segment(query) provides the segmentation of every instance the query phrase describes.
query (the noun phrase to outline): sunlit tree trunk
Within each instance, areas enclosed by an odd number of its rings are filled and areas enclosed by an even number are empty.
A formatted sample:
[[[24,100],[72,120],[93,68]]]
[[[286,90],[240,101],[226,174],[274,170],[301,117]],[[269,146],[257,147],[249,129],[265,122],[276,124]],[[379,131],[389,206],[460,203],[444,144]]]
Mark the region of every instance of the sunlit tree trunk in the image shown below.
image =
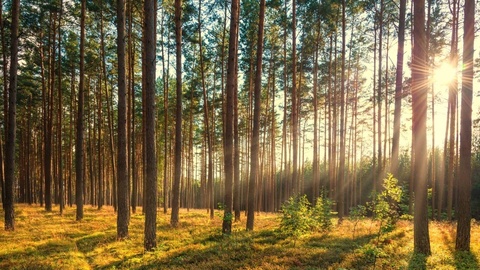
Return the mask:
[[[473,90],[474,43],[475,35],[474,31],[475,21],[475,0],[465,0],[464,13],[463,59],[462,82],[461,122],[460,137],[460,164],[458,184],[458,195],[457,216],[458,220],[457,225],[456,244],[455,249],[458,251],[470,251],[471,212],[471,201],[470,203],[472,184],[471,151],[472,143],[472,112]]]
[[[425,0],[420,0],[414,2],[414,43],[412,59],[412,125],[412,129],[414,138],[414,171],[415,179],[414,230],[414,250],[419,253],[430,255],[430,246],[428,225],[427,200],[427,167],[426,126],[427,98],[426,53],[425,14]]]
[[[456,125],[458,86],[457,79],[455,76],[449,87],[449,96],[448,101],[450,110],[450,121],[449,144],[449,149],[447,172],[447,219],[452,220],[453,196],[455,187],[454,184],[454,173],[456,142],[455,144],[456,136]],[[452,31],[450,57],[450,63],[456,71],[458,64],[458,12],[459,0],[454,0],[448,3],[451,5],[452,17]]]
[[[396,74],[395,97],[394,120],[394,128],[392,144],[391,173],[396,177],[398,173],[399,159],[399,149],[401,118],[402,95],[403,79],[403,64],[404,52],[405,30],[405,22],[406,4],[406,0],[400,0],[399,28],[398,29],[398,41]]]
[[[262,73],[263,42],[264,30],[265,6],[265,0],[260,0],[260,9],[257,42],[257,53],[254,95],[254,111],[253,128],[250,163],[251,168],[250,171],[248,191],[248,207],[247,224],[246,226],[247,230],[253,230],[254,226],[255,193],[255,185],[258,174],[259,146],[261,103]]]

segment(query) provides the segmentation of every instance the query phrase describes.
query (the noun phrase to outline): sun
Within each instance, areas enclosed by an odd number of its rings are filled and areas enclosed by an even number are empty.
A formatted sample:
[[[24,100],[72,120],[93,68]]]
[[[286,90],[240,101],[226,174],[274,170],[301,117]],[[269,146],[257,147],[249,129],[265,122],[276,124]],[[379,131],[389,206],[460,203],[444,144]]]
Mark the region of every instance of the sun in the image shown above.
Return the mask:
[[[440,86],[447,86],[454,80],[457,75],[455,68],[451,66],[448,62],[443,62],[440,66],[436,67],[433,73],[432,79],[434,83]]]

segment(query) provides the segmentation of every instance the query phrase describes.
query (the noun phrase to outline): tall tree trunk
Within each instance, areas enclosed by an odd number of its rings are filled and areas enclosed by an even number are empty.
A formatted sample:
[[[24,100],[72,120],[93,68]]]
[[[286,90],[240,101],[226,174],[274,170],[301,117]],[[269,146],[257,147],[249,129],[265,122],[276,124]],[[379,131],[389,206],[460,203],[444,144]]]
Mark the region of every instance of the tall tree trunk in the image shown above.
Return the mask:
[[[182,0],[175,0],[175,26],[176,48],[176,97],[175,130],[175,161],[174,180],[172,189],[173,195],[172,204],[171,223],[172,227],[177,227],[179,219],[180,197],[180,183],[182,175],[182,98],[182,64],[181,60],[182,58]]]
[[[399,159],[399,153],[400,129],[402,98],[403,74],[404,43],[405,39],[405,22],[406,4],[406,0],[400,0],[399,28],[398,33],[397,65],[396,70],[395,100],[394,119],[394,128],[392,144],[391,173],[396,177],[398,173]]]
[[[203,50],[202,31],[201,8],[202,0],[199,0],[199,13],[198,17],[199,27],[198,32],[199,30],[199,42],[200,64],[202,85],[204,104],[204,113],[205,129],[207,145],[208,164],[207,175],[207,184],[210,190],[210,185],[213,185],[213,153],[212,136],[210,128],[209,114],[209,104],[207,92],[205,82],[205,71],[203,57]],[[206,207],[209,208],[210,202],[208,199]],[[211,211],[211,217],[213,217],[213,211]]]
[[[52,158],[53,126],[53,101],[55,81],[55,56],[56,52],[55,49],[56,27],[56,12],[50,11],[51,26],[53,33],[49,35],[49,43],[50,47],[49,64],[50,68],[47,94],[46,99],[47,97],[46,127],[44,136],[45,138],[44,145],[44,150],[45,174],[44,172],[45,180],[45,210],[48,212],[52,211],[52,193],[51,195],[52,187]]]
[[[59,198],[60,214],[63,214],[64,206],[64,184],[63,175],[62,138],[62,117],[63,113],[62,80],[62,66],[61,43],[62,38],[61,31],[61,21],[63,10],[63,0],[60,1],[58,24],[58,77],[58,86],[58,116],[57,145],[57,151],[58,169],[57,180],[59,184]]]
[[[248,194],[248,211],[246,229],[249,230],[253,230],[254,224],[255,194],[255,185],[258,174],[259,148],[260,123],[261,105],[262,72],[263,43],[264,31],[265,5],[265,0],[260,0],[260,9],[258,30],[257,43],[257,49],[256,56],[257,54],[255,79],[254,98],[254,110],[253,129],[251,149],[251,153],[250,166],[251,166],[249,179]]]
[[[301,192],[294,187],[297,187],[298,177],[298,113],[297,102],[296,69],[296,0],[292,0],[292,55],[292,132],[293,137],[292,139],[293,151],[292,164],[293,162],[292,181],[292,186],[294,193]]]
[[[458,91],[458,85],[456,77],[454,77],[453,82],[449,86],[449,96],[448,100],[450,111],[450,122],[449,145],[449,150],[447,170],[447,219],[451,221],[452,217],[454,186],[454,175],[455,155],[456,123]],[[452,30],[450,58],[450,63],[456,71],[458,64],[458,12],[459,0],[452,0]]]
[[[473,84],[474,48],[474,43],[475,35],[474,31],[475,19],[475,0],[466,0],[464,8],[464,27],[463,50],[462,90],[460,144],[460,163],[458,187],[458,198],[457,213],[458,221],[457,225],[456,244],[455,249],[458,251],[470,251],[471,208],[471,204],[470,200],[471,196],[472,180],[471,155],[472,139],[472,112],[473,90]]]
[[[5,160],[5,212],[5,231],[12,231],[15,229],[14,206],[15,158],[16,126],[16,113],[17,91],[18,50],[18,42],[19,22],[20,4],[20,0],[13,0],[12,5],[11,41],[10,68],[9,95],[8,118],[8,127],[6,135]]]
[[[236,66],[238,46],[237,38],[239,26],[239,0],[232,0],[231,9],[230,30],[227,69],[226,95],[225,118],[224,125],[225,129],[224,142],[224,160],[225,180],[224,203],[225,205],[223,222],[222,227],[222,232],[225,234],[230,234],[232,230],[232,223],[233,217],[232,213],[233,203],[233,199],[232,195],[233,191],[232,183],[233,177],[233,126],[234,104],[234,91],[236,91]]]
[[[380,3],[379,23],[378,24],[379,29],[378,46],[378,72],[377,76],[378,78],[377,95],[376,99],[378,108],[377,113],[377,141],[378,146],[377,147],[378,154],[377,159],[377,171],[375,172],[377,176],[377,180],[376,185],[377,191],[381,190],[382,172],[383,168],[382,167],[382,129],[381,125],[382,121],[382,75],[382,71],[383,35],[383,20],[384,6],[384,2],[385,1],[381,0]]]
[[[81,30],[80,39],[80,65],[79,84],[77,109],[76,142],[75,160],[76,176],[76,208],[77,206],[76,215],[76,220],[79,221],[83,219],[83,206],[84,202],[83,198],[84,176],[84,150],[83,146],[84,136],[84,88],[85,74],[84,70],[85,52],[85,28],[86,6],[86,0],[81,0],[81,21],[80,26]]]
[[[118,68],[118,122],[117,131],[118,135],[117,148],[118,146],[117,159],[118,168],[117,175],[117,239],[121,240],[128,237],[128,217],[129,213],[128,200],[128,181],[127,158],[127,136],[126,109],[127,105],[126,96],[125,45],[125,0],[117,0],[117,46]]]
[[[412,120],[413,124],[412,128],[414,137],[414,166],[415,184],[414,237],[414,250],[419,253],[430,255],[430,246],[428,225],[427,204],[427,157],[426,140],[427,84],[427,79],[425,71],[427,67],[426,62],[426,46],[425,23],[425,0],[420,0],[414,2],[414,43],[412,61],[412,110],[413,116]]]
[[[145,0],[144,5],[144,51],[145,57],[143,62],[144,68],[144,84],[145,102],[144,106],[145,110],[145,124],[146,168],[145,194],[145,217],[144,246],[145,250],[150,251],[156,247],[156,224],[157,202],[157,165],[155,135],[155,117],[156,113],[155,106],[155,83],[156,59],[155,55],[156,49],[156,2],[152,0]]]
[[[5,34],[3,20],[3,4],[0,0],[0,29],[2,54],[3,64],[2,62],[3,85],[3,97],[4,101],[3,106],[3,124],[5,133],[5,137],[8,127],[7,128],[8,119],[8,77],[7,68],[8,66],[6,50],[7,50],[5,42]],[[5,210],[5,185],[4,180],[5,176],[4,165],[4,146],[2,136],[0,136],[0,183],[2,202],[2,206]]]
[[[345,161],[345,156],[346,152],[345,147],[345,103],[345,73],[346,33],[346,20],[345,15],[346,4],[345,0],[342,0],[342,42],[341,75],[341,83],[340,106],[340,145],[340,159],[338,181],[338,185],[339,199],[337,203],[338,207],[338,213],[339,221],[342,221],[344,214],[344,203],[345,205],[344,196],[344,192],[346,191],[344,188]]]

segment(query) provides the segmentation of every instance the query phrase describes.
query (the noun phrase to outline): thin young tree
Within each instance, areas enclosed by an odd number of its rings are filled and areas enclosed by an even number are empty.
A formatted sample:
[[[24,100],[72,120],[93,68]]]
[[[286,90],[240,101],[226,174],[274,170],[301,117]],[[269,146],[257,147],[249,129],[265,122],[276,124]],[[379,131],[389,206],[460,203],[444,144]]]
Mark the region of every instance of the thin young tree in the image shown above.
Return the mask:
[[[118,138],[117,145],[118,149],[117,156],[117,165],[118,163],[117,175],[117,239],[123,239],[128,237],[128,218],[129,214],[128,201],[128,182],[127,159],[127,138],[126,108],[127,104],[126,97],[126,73],[125,69],[126,65],[125,60],[125,0],[117,0],[117,46],[118,68],[118,120],[117,130]]]
[[[413,168],[415,179],[414,200],[414,250],[419,253],[427,255],[431,254],[430,246],[428,224],[427,199],[427,170],[428,166],[427,159],[426,137],[427,103],[427,79],[425,18],[425,0],[419,0],[414,2],[414,30],[413,35],[414,41],[412,61],[412,130],[414,138],[414,158]]]
[[[20,0],[12,0],[12,7],[11,38],[10,71],[9,92],[8,123],[9,123],[6,134],[5,155],[5,198],[4,200],[5,204],[4,208],[5,218],[5,231],[12,231],[15,229],[14,206],[14,190],[15,168],[15,152],[16,130],[16,113],[17,91],[18,50],[19,15],[20,11]]]
[[[84,185],[83,181],[84,175],[84,151],[83,147],[84,133],[84,95],[85,73],[84,63],[85,61],[85,28],[86,6],[86,0],[82,0],[81,3],[80,35],[80,49],[79,82],[77,110],[76,129],[75,156],[76,184],[76,190],[75,194],[76,202],[76,220],[79,221],[83,219],[83,190]]]
[[[456,244],[455,249],[458,251],[470,251],[471,208],[471,204],[470,200],[471,196],[472,180],[471,155],[472,137],[472,113],[473,89],[474,41],[475,35],[474,31],[475,19],[475,0],[466,0],[464,7],[464,26],[463,49],[462,93],[461,111],[460,150],[460,166],[458,184],[458,190],[459,194],[458,198],[457,213],[458,220],[457,225]]]
[[[142,61],[144,73],[144,90],[145,98],[144,102],[145,116],[145,144],[146,156],[145,195],[145,218],[144,241],[144,247],[146,251],[152,251],[156,246],[156,225],[157,203],[157,165],[155,135],[155,86],[156,58],[155,54],[156,50],[156,31],[155,27],[156,17],[156,1],[152,0],[145,0],[144,5],[144,36],[143,40],[144,44],[144,61]]]
[[[174,175],[174,180],[172,189],[173,195],[172,201],[171,224],[172,227],[177,227],[179,220],[180,196],[180,185],[182,170],[182,60],[182,20],[182,0],[175,0],[175,26],[176,48],[176,91],[175,136],[175,152]]]
[[[258,174],[259,146],[261,103],[262,73],[263,42],[264,34],[265,3],[265,0],[260,0],[260,9],[258,26],[257,47],[256,72],[255,77],[254,100],[254,109],[253,130],[251,148],[250,167],[251,165],[248,188],[248,209],[246,229],[249,230],[253,230],[254,226],[254,219],[255,215],[254,211],[255,207],[255,189],[256,181]]]
[[[232,184],[233,176],[233,126],[234,104],[234,91],[236,91],[236,66],[238,45],[237,38],[239,27],[239,0],[232,0],[231,5],[230,33],[227,66],[227,78],[225,90],[226,94],[225,119],[224,126],[225,126],[224,143],[224,159],[225,181],[224,215],[222,227],[222,232],[225,234],[230,234],[232,230],[232,223],[233,217],[232,213],[233,203],[233,188]]]

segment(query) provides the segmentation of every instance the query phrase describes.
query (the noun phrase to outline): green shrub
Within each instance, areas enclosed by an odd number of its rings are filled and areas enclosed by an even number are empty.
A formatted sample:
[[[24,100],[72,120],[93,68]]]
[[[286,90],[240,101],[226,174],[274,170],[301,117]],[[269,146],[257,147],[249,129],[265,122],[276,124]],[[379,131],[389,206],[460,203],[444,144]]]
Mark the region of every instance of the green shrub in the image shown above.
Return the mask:
[[[327,197],[322,193],[317,199],[316,203],[312,210],[312,216],[314,224],[313,225],[316,229],[320,229],[324,232],[332,230],[333,225],[332,220],[333,216],[332,209],[333,205],[333,201]]]
[[[310,204],[308,200],[306,195],[300,196],[296,195],[289,198],[282,206],[282,211],[283,215],[281,219],[280,230],[287,235],[295,238],[293,239],[297,239],[304,234],[310,230],[312,226],[312,222]]]
[[[400,217],[400,211],[399,204],[402,197],[402,189],[398,184],[398,180],[394,178],[392,174],[388,174],[383,183],[383,190],[379,193],[374,196],[374,200],[370,203],[370,207],[375,219],[380,220],[381,223],[380,228],[381,232],[389,232],[393,230],[397,222]]]
[[[364,219],[367,213],[367,208],[363,205],[358,205],[355,207],[350,208],[349,214],[348,218],[352,221],[354,225],[353,230],[353,239],[355,239],[356,228],[360,220]]]

